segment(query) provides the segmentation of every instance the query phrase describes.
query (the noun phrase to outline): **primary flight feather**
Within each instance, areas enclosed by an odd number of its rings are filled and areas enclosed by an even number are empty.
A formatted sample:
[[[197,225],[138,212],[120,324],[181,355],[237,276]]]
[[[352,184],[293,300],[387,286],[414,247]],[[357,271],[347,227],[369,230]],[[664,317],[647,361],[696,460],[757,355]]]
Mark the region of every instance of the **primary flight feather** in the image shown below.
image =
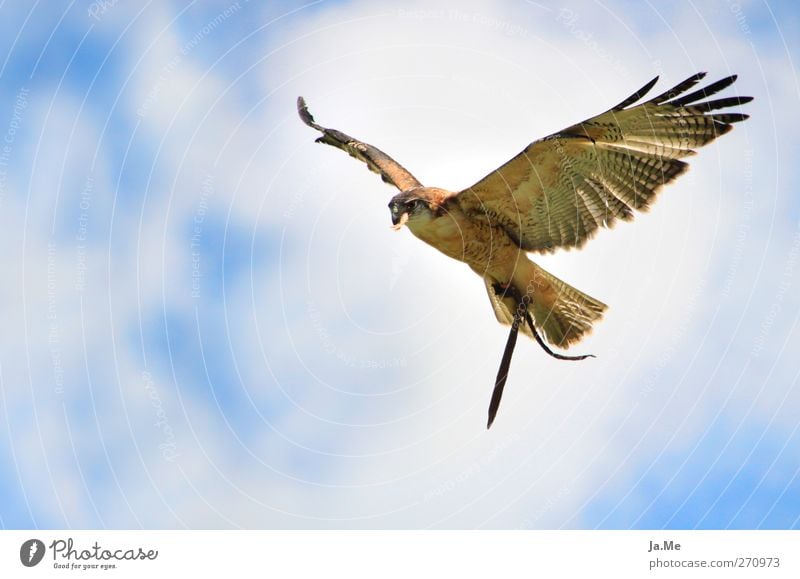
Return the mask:
[[[647,211],[662,186],[670,182],[689,168],[683,159],[732,128],[732,124],[749,118],[745,113],[718,111],[750,102],[752,97],[708,98],[733,84],[737,76],[730,76],[687,94],[706,74],[698,73],[650,100],[637,104],[656,83],[658,76],[610,110],[531,143],[514,158],[460,193],[422,185],[411,173],[379,149],[336,130],[317,125],[300,96],[297,109],[303,122],[322,133],[317,141],[345,150],[401,191],[388,203],[394,227],[407,226],[415,236],[452,258],[466,263],[483,279],[498,322],[513,326],[490,406],[488,426],[493,423],[519,328],[549,350],[538,334],[542,333],[548,343],[565,349],[578,342],[602,316],[607,306],[551,275],[528,258],[527,252],[549,253],[559,248],[579,248],[602,227],[610,227],[617,220],[631,220],[635,211]]]

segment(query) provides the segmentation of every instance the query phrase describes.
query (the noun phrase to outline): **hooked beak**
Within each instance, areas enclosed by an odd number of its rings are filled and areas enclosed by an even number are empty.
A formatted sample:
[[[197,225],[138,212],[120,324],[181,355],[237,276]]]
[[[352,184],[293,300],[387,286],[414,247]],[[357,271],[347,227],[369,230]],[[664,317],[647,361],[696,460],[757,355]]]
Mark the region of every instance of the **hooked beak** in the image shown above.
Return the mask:
[[[394,212],[392,215],[392,229],[398,232],[409,219],[409,215],[408,212],[403,212],[399,217]]]

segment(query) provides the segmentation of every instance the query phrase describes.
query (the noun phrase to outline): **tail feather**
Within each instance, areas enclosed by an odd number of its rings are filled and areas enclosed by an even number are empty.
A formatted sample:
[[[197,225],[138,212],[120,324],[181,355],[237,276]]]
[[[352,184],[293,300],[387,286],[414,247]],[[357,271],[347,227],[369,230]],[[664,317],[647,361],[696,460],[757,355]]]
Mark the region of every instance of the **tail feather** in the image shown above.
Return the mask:
[[[516,275],[513,282],[517,295],[530,296],[529,310],[533,317],[536,326],[550,344],[565,349],[578,342],[591,331],[593,323],[602,318],[606,305],[569,285],[533,263],[528,261],[521,275]],[[503,293],[492,278],[483,278],[498,321],[509,326],[512,322],[515,310],[518,306],[518,299],[510,293]],[[532,333],[526,326],[520,326],[521,330],[533,339]]]

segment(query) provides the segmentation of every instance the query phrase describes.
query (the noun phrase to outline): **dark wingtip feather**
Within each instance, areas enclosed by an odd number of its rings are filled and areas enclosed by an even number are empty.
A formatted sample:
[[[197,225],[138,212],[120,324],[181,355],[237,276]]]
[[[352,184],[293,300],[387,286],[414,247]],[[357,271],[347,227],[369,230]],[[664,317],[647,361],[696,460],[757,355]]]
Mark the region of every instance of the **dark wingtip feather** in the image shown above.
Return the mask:
[[[719,114],[710,115],[714,120],[723,123],[730,124],[744,121],[750,117],[750,115],[742,113],[725,113]]]
[[[304,98],[302,96],[298,96],[297,99],[296,104],[299,115],[304,122],[307,122],[308,118],[313,120],[309,112],[308,113],[307,105]]]
[[[305,124],[317,130],[321,131],[325,130],[317,124],[316,124],[313,117],[309,111],[306,103],[303,97],[299,96],[297,99],[297,108],[299,116],[304,123]]]
[[[657,104],[667,101],[681,94],[696,84],[706,76],[707,72],[698,72],[679,83],[665,92],[657,96],[651,100],[652,103]]]
[[[691,93],[670,101],[668,104],[675,106],[683,106],[694,102],[701,99],[709,97],[726,88],[735,82],[738,77],[736,74],[726,77],[707,86]]]
[[[736,96],[732,97],[728,97],[691,105],[687,107],[693,111],[702,112],[707,112],[718,109],[742,105],[752,101],[754,97],[744,96]]]
[[[633,94],[615,106],[612,110],[621,110],[630,105],[636,102],[649,92],[649,91],[656,83],[659,79],[659,76],[658,75]]]

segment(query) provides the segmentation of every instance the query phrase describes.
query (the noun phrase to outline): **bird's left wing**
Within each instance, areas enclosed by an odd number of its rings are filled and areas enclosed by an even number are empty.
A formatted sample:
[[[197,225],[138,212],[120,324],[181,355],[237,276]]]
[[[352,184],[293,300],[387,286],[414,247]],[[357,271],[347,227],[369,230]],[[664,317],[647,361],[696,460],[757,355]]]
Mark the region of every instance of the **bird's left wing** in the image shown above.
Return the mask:
[[[352,156],[367,164],[370,170],[381,175],[382,180],[393,185],[401,191],[422,186],[415,177],[397,162],[377,148],[366,143],[362,142],[334,129],[325,128],[317,124],[308,109],[303,97],[298,97],[297,102],[298,113],[302,121],[307,125],[323,133],[316,141],[330,145],[343,150]]]
[[[751,97],[732,97],[703,101],[708,97],[731,85],[737,76],[728,77],[688,94],[683,94],[706,75],[699,72],[668,91],[639,105],[632,106],[652,88],[658,77],[616,106],[604,113],[532,143],[514,158],[472,186],[460,192],[456,199],[463,211],[475,219],[488,220],[502,227],[526,251],[550,252],[559,247],[580,247],[601,227],[612,226],[616,219],[631,220],[634,210],[646,211],[661,187],[685,171],[688,165],[680,159],[695,154],[693,149],[704,145],[732,129],[732,124],[748,118],[746,114],[711,112],[749,102]]]

